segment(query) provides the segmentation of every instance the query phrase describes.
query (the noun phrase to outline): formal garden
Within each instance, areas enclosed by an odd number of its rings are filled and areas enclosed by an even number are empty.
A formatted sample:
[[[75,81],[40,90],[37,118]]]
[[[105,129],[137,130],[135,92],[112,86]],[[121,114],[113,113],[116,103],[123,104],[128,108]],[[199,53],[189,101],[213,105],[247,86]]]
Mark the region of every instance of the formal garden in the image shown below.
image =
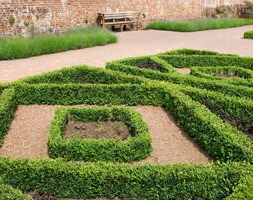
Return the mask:
[[[63,198],[80,199],[97,199],[101,198],[116,199],[222,199],[230,200],[243,199],[252,199],[253,179],[253,147],[252,143],[253,135],[253,58],[229,54],[221,54],[216,52],[185,49],[180,49],[149,56],[130,58],[108,62],[105,69],[82,66],[76,66],[29,77],[10,83],[0,84],[0,133],[2,149],[6,147],[4,141],[13,129],[12,124],[20,117],[16,113],[34,106],[52,108],[53,115],[47,135],[45,151],[47,151],[45,158],[13,158],[4,156],[0,158],[0,173],[1,183],[0,194],[2,199],[35,199],[59,199]],[[175,164],[159,160],[162,155],[166,153],[165,149],[157,156],[158,161],[149,158],[156,150],[155,136],[159,134],[159,127],[155,127],[154,131],[150,128],[150,124],[147,120],[146,107],[160,107],[166,115],[170,115],[179,129],[187,135],[189,141],[196,144],[197,150],[202,151],[206,161],[185,162],[179,161]],[[162,124],[166,123],[163,119],[151,114],[151,122],[156,120]],[[16,140],[9,148],[16,153],[20,150],[15,146]],[[178,72],[180,68],[189,70],[190,74],[185,75]],[[45,118],[42,112],[37,111],[36,116],[43,115],[40,119]],[[38,123],[30,122],[30,129]],[[175,151],[180,152],[179,147],[175,147]],[[29,152],[20,152],[25,154]]]

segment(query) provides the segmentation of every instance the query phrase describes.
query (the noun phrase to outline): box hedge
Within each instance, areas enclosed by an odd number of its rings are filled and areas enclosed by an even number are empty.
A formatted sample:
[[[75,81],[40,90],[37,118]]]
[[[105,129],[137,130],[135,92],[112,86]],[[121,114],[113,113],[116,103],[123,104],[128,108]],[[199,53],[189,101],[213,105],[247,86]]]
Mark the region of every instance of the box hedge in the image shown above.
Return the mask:
[[[165,81],[170,82],[176,84],[178,84],[200,88],[213,91],[217,91],[228,95],[241,97],[245,97],[251,99],[253,99],[253,89],[249,87],[233,85],[230,84],[222,81],[217,82],[217,80],[213,80],[202,78],[191,76],[187,76],[181,75],[177,73],[162,73],[158,71],[143,69],[141,69],[137,67],[128,65],[124,65],[119,62],[115,61],[116,62],[111,62],[107,63],[106,68],[112,70],[119,71],[126,74],[132,75],[139,76],[155,80]]]
[[[23,159],[16,159],[0,158],[0,165],[1,169],[0,174],[6,183],[25,192],[40,190],[48,194],[54,195],[60,198],[81,198],[85,199],[101,197],[113,198],[118,197],[122,199],[130,198],[131,199],[137,199],[141,198],[148,199],[188,199],[192,198],[203,199],[222,199],[230,195],[243,177],[252,174],[252,166],[247,164],[239,163],[232,163],[222,164],[218,163],[209,165],[190,165],[186,164],[168,165],[153,165],[149,164],[143,165],[139,165],[104,163],[69,163],[61,160]]]
[[[146,124],[139,113],[130,108],[120,107],[114,107],[110,108],[104,107],[100,108],[96,107],[90,108],[57,108],[54,119],[51,125],[48,141],[48,153],[51,158],[61,157],[70,160],[79,160],[92,162],[99,161],[125,162],[138,161],[147,157],[148,157],[152,150],[151,143],[151,137]],[[118,139],[105,139],[101,140],[95,139],[84,139],[76,138],[64,139],[64,134],[66,125],[68,122],[68,115],[75,121],[87,122],[98,121],[98,122],[105,121],[120,121],[125,123],[129,130],[132,136],[125,141]]]
[[[244,38],[249,39],[253,39],[253,31],[248,31],[244,33]]]
[[[179,76],[173,71],[161,72],[144,69],[130,68],[135,73],[144,77],[127,76],[107,70],[90,71],[78,66],[77,72],[71,69],[64,69],[62,74],[55,72],[18,81],[4,89],[0,98],[0,112],[2,117],[0,122],[8,126],[17,104],[42,104],[65,105],[84,104],[107,105],[149,105],[164,106],[176,119],[181,128],[185,131],[217,162],[205,165],[204,164],[196,165],[186,164],[168,165],[104,163],[100,162],[96,163],[67,162],[63,159],[12,159],[4,157],[0,157],[0,175],[5,185],[21,190],[22,192],[39,191],[62,198],[82,198],[86,199],[100,197],[115,198],[113,197],[136,199],[142,198],[147,199],[250,199],[253,171],[253,144],[247,137],[227,123],[223,122],[219,117],[206,108],[207,102],[219,109],[212,111],[219,115],[225,113],[248,123],[252,116],[252,100],[224,95],[220,89],[215,90],[213,86],[208,86],[212,91],[159,81],[168,76]],[[97,82],[104,84],[86,84],[92,82],[93,76],[97,76]],[[248,87],[229,87],[230,96],[234,90]],[[9,192],[1,193],[1,198]],[[155,80],[148,80],[144,76]],[[73,75],[80,72],[78,76]],[[236,58],[229,55],[227,57]],[[5,135],[7,129],[3,131]],[[193,54],[198,52],[189,52]]]

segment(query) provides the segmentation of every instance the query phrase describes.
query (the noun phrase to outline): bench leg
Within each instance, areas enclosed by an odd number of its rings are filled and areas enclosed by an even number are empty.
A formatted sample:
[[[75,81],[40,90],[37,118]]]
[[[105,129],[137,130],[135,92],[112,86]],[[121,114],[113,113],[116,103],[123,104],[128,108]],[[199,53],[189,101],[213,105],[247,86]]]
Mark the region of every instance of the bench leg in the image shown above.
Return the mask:
[[[124,25],[123,24],[120,26],[121,32],[123,32]]]

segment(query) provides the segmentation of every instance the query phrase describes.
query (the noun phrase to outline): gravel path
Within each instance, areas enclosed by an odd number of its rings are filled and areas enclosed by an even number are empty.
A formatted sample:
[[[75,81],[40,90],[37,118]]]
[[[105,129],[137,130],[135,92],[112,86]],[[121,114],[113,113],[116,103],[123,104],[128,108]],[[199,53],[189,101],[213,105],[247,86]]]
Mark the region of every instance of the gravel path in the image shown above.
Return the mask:
[[[149,106],[135,106],[134,109],[141,113],[149,128],[152,138],[153,151],[150,157],[141,162],[144,163],[179,163],[208,163],[210,160],[197,146],[191,139],[178,128],[173,118],[168,115],[166,111],[159,107]],[[47,145],[46,143],[50,127],[50,124],[53,118],[55,110],[57,106],[39,105],[22,106],[24,105],[18,107],[13,120],[11,124],[9,132],[5,138],[3,146],[0,149],[0,156],[6,155],[13,157],[20,157],[24,158],[27,157],[31,158],[44,157],[48,157],[47,152]]]
[[[15,80],[27,76],[58,69],[75,65],[86,64],[93,66],[99,66],[104,67],[106,62],[117,59],[131,57],[154,54],[165,51],[183,48],[187,48],[211,50],[227,53],[231,53],[249,56],[253,56],[253,40],[242,39],[244,31],[253,30],[253,26],[244,26],[244,27],[216,30],[204,31],[189,33],[183,33],[167,31],[157,31],[153,30],[143,31],[134,31],[118,33],[118,43],[90,48],[70,51],[48,55],[39,56],[25,59],[6,61],[0,61],[0,82],[6,82]]]

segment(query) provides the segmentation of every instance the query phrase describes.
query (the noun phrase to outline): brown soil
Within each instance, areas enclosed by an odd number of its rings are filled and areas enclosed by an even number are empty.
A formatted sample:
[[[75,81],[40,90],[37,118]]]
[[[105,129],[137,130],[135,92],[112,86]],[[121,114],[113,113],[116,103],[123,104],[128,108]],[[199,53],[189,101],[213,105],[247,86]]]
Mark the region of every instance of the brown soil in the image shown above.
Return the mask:
[[[160,71],[161,70],[161,66],[158,64],[154,62],[150,61],[144,61],[136,63],[136,66],[140,68],[144,68],[149,69]]]
[[[152,138],[152,143],[153,151],[149,158],[140,163],[207,163],[211,161],[211,160],[196,144],[193,140],[180,130],[173,118],[162,108],[153,106],[138,106],[133,108],[141,113],[144,120],[147,124]],[[55,110],[57,106],[39,105],[31,105],[27,106],[19,106],[16,112],[13,120],[10,126],[10,130],[5,138],[3,146],[0,149],[0,155],[4,156],[4,155],[12,157],[26,157],[30,158],[47,157],[47,140],[51,122],[53,118]],[[88,107],[84,105],[74,106],[77,107]]]
[[[176,68],[176,70],[180,73],[184,75],[189,75],[191,72],[192,71],[188,68]]]
[[[242,123],[238,121],[234,120],[231,119],[231,116],[227,115],[221,115],[217,112],[217,108],[212,105],[209,101],[204,101],[203,103],[213,112],[220,117],[223,121],[224,122],[226,122],[230,124],[234,127],[241,131],[246,135],[253,141],[253,123]]]
[[[125,140],[131,136],[129,131],[126,125],[122,122],[114,122],[110,121],[102,122],[86,122],[88,123],[81,122],[71,121],[67,124],[65,134],[65,139],[73,138],[76,137],[86,139],[116,139],[120,138],[121,140]]]
[[[240,78],[240,77],[234,74],[235,73],[227,74],[219,73],[215,73],[211,75],[224,78]]]

